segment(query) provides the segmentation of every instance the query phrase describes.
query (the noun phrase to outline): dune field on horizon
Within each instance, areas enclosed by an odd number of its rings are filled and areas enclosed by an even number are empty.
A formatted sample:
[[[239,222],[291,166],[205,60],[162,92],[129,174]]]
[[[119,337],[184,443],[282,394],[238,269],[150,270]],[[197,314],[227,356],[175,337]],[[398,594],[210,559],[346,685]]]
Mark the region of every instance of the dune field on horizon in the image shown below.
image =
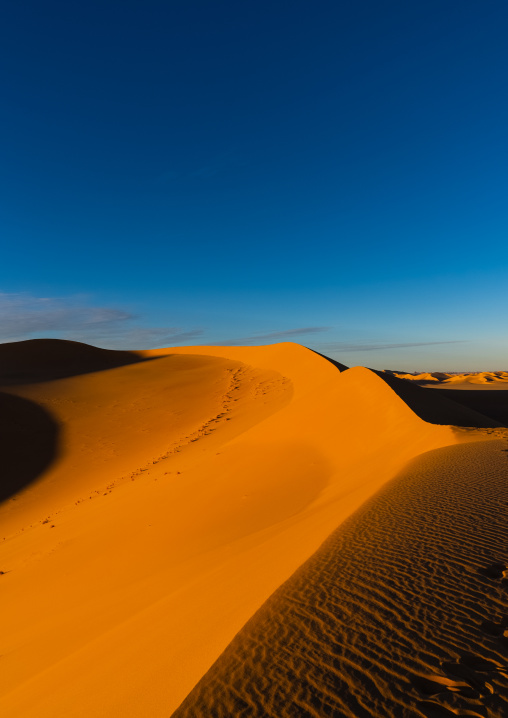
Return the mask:
[[[478,716],[504,718],[508,707],[508,372],[409,375],[342,365],[296,343],[259,346],[191,346],[142,351],[113,351],[71,341],[38,339],[0,345],[0,390],[2,475],[0,503],[0,578],[2,615],[0,715],[10,718],[269,717],[273,718]]]
[[[223,2],[25,1],[2,6],[0,59],[4,64],[0,308],[0,718],[508,718],[508,336],[503,332],[508,282],[506,199],[507,114],[508,12],[507,1]]]

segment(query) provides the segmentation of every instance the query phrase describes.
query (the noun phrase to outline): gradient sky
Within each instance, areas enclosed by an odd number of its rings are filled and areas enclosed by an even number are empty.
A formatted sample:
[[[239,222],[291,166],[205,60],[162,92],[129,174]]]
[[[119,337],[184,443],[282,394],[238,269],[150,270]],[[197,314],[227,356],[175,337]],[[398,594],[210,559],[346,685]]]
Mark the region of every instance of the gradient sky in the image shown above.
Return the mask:
[[[0,189],[0,342],[42,336],[75,339],[113,348],[146,348],[176,344],[250,344],[292,340],[326,353],[346,364],[412,370],[508,369],[508,3],[504,0],[325,0],[321,2],[266,0],[93,0],[70,2],[5,0],[0,17],[0,58],[2,63]]]

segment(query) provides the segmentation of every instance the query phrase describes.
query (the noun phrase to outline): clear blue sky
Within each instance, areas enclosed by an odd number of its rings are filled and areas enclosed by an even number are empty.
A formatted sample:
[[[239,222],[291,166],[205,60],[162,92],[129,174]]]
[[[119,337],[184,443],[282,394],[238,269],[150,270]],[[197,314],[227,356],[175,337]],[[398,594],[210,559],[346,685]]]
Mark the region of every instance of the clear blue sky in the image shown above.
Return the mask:
[[[142,0],[5,1],[0,18],[0,58],[2,63],[0,189],[0,342],[45,335],[70,338],[112,347],[138,348],[176,344],[301,342],[349,364],[408,369],[508,369],[508,5],[505,0],[348,0],[300,1]]]

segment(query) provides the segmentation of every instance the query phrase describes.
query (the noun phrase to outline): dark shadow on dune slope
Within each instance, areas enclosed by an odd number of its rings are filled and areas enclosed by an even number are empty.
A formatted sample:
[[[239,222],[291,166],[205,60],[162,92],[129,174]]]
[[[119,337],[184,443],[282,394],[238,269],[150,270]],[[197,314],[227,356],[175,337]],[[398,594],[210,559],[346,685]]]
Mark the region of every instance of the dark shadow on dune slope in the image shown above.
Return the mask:
[[[442,390],[438,392],[418,385],[409,380],[400,379],[389,372],[371,370],[386,383],[409,407],[415,414],[425,421],[434,424],[473,427],[490,428],[508,425],[508,392],[490,390],[488,394],[493,395],[491,400],[485,392],[469,392],[457,390]],[[312,351],[335,365],[342,372],[349,368],[322,354],[313,350]]]
[[[340,363],[321,353],[307,347],[308,348],[315,353],[325,359],[331,363],[342,372],[342,371],[346,371],[349,367]]]
[[[449,399],[477,412],[494,419],[504,426],[508,426],[508,391],[504,390],[489,389],[485,390],[479,389],[474,391],[470,391],[458,389],[446,389],[439,387],[439,393]]]
[[[55,339],[34,339],[23,341],[0,344],[0,385],[6,386],[42,382],[95,372],[149,360],[141,357],[132,352],[103,349],[79,342]]]
[[[59,426],[49,413],[32,401],[0,391],[0,459],[1,463],[0,480],[0,502],[6,500],[30,484],[46,470],[57,456],[59,439]]]
[[[448,393],[443,390],[437,391],[414,385],[410,380],[400,379],[387,373],[371,370],[391,387],[416,415],[425,421],[434,424],[451,425],[465,427],[479,427],[483,428],[498,427],[504,423],[493,415],[484,413],[488,407],[485,401],[481,410],[479,402],[476,407],[473,402],[459,400],[454,393]]]

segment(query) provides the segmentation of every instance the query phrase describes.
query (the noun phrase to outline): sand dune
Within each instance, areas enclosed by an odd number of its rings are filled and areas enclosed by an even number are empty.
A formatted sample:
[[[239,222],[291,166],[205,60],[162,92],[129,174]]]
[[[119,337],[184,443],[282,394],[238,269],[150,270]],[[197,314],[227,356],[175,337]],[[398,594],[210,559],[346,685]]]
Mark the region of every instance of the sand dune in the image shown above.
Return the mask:
[[[508,441],[504,440],[442,448],[417,458],[338,529],[311,558],[264,605],[237,636],[175,714],[174,718],[238,716],[281,718],[296,716],[400,717],[405,716],[484,716],[502,718],[508,714],[508,621],[506,591],[508,529],[505,512],[498,507],[508,505],[507,462]]]
[[[2,448],[10,458],[5,502],[0,506],[0,561],[3,613],[10,618],[3,630],[3,668],[0,678],[0,714],[13,718],[24,716],[168,716],[188,697],[181,710],[186,715],[251,715],[253,700],[249,658],[235,682],[248,707],[234,707],[226,692],[223,703],[216,703],[216,686],[225,683],[221,666],[244,649],[244,625],[260,609],[273,618],[273,600],[285,602],[288,578],[304,575],[315,551],[341,524],[413,460],[436,450],[452,464],[455,450],[485,448],[488,453],[504,434],[497,418],[447,396],[362,367],[348,369],[296,344],[259,347],[191,347],[104,355],[93,347],[55,343],[6,345],[10,362],[4,387],[4,416],[18,416]],[[380,541],[392,533],[387,520],[354,517],[357,561],[370,563]],[[296,592],[302,612],[302,630],[317,600],[341,602],[319,586],[322,576],[310,574],[304,594]],[[277,674],[267,671],[266,682],[286,690],[291,675],[299,686],[301,668],[285,664],[274,634]],[[417,488],[406,504],[421,532],[429,522],[428,512],[420,514]],[[356,658],[358,676],[370,673],[369,660],[362,654]],[[286,715],[319,715],[304,695],[301,712]],[[403,659],[394,660],[385,670],[404,676]],[[319,650],[329,651],[324,637],[311,650],[319,664]],[[407,509],[388,510],[394,528]],[[366,622],[372,617],[372,604],[362,597]],[[455,510],[471,499],[466,490]],[[447,552],[455,538],[441,538]],[[245,630],[260,626],[257,615]],[[441,462],[432,469],[439,483]],[[423,603],[420,627],[426,628]],[[39,458],[24,462],[23,453]],[[397,504],[405,489],[392,499]]]
[[[502,383],[508,382],[508,376],[506,372],[482,372],[475,374],[466,374],[450,376],[444,380],[444,383],[451,384],[460,384],[464,383],[477,384]]]
[[[508,425],[508,372],[451,375],[447,374],[434,374],[435,380],[431,382],[427,380],[419,380],[418,376],[406,375],[402,378],[409,378],[411,382],[401,381],[400,373],[395,376],[380,371],[379,375],[393,387],[398,386],[397,392],[420,417],[428,421],[446,419],[449,423],[459,425],[473,425],[479,427],[502,425]],[[440,401],[431,400],[429,393],[425,389],[439,389]],[[462,416],[456,413],[456,404],[458,404],[470,411]],[[455,411],[450,404],[446,410],[445,405],[449,401],[453,402]],[[483,419],[474,415],[471,411],[482,415]]]
[[[472,404],[467,394],[465,400],[461,392],[430,391],[426,388],[414,384],[382,372],[376,372],[379,377],[390,386],[405,403],[421,418],[425,421],[436,424],[447,424],[464,427],[472,426],[485,428],[500,426],[500,421],[489,411],[485,412],[486,405],[483,401],[478,404]],[[497,399],[496,406],[505,404]],[[493,402],[489,402],[489,407]]]
[[[396,373],[397,378],[405,379],[422,382],[434,381],[438,381],[437,377],[430,373],[411,374],[403,373]]]
[[[34,339],[25,341],[0,344],[0,385],[24,384],[51,380],[93,372],[139,362],[142,358],[134,352],[108,350],[102,349],[78,342],[47,339]]]
[[[423,384],[431,383],[442,384],[454,384],[463,385],[465,384],[478,385],[501,384],[508,383],[508,372],[499,371],[497,372],[483,372],[455,374],[450,374],[438,372],[428,373],[412,374],[393,372],[396,377],[401,379],[405,379]]]

